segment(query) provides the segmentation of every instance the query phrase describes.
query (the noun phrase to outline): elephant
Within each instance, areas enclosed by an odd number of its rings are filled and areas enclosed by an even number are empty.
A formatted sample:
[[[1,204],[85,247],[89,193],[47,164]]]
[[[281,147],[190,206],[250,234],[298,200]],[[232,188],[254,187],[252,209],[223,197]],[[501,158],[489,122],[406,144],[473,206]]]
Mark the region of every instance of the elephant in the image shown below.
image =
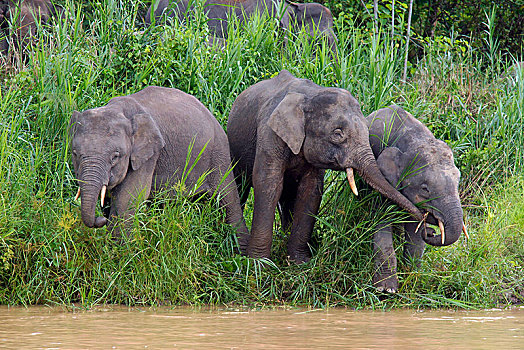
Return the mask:
[[[0,0],[0,52],[6,56],[11,45],[13,45],[12,49],[21,56],[30,42],[30,39],[35,37],[38,23],[44,24],[48,23],[51,18],[61,11],[59,7],[55,5],[49,0]],[[9,23],[11,20],[11,32],[9,29]]]
[[[204,6],[208,14],[209,19],[208,24],[211,31],[215,36],[221,39],[227,39],[227,18],[234,12],[240,23],[257,11],[261,13],[267,9],[270,16],[274,17],[278,16],[280,25],[283,29],[289,29],[293,28],[300,29],[303,25],[312,37],[316,37],[320,33],[326,37],[328,46],[330,47],[332,52],[336,51],[336,43],[337,39],[333,29],[333,17],[331,11],[326,7],[317,3],[309,3],[303,4],[282,0],[283,12],[279,17],[279,5],[275,0],[241,0],[237,1],[225,0],[206,0]],[[182,0],[178,1],[164,0],[159,0],[152,3],[146,15],[145,21],[148,26],[153,18],[157,20],[165,13],[169,16],[173,17],[176,13],[181,21],[183,19],[188,7],[192,8],[191,3],[198,0]],[[177,9],[173,11],[168,11],[171,7]]]
[[[120,233],[114,224],[118,218],[129,219],[134,213],[133,203],[147,198],[153,193],[169,188],[184,177],[185,188],[199,186],[198,192],[212,194],[218,190],[220,206],[225,208],[227,222],[236,228],[241,251],[245,251],[249,232],[245,224],[232,171],[228,141],[223,129],[208,109],[195,97],[173,88],[151,86],[133,94],[113,98],[104,106],[79,112],[73,111],[69,128],[73,166],[79,185],[77,197],[81,195],[81,216],[85,226],[98,228],[108,224],[113,229],[117,229],[115,236],[119,237]],[[95,217],[95,208],[99,193],[102,207],[107,189],[112,195],[109,217]],[[189,156],[189,166],[196,164],[189,173],[183,174]],[[207,174],[202,184],[197,181],[203,174]],[[191,154],[187,156],[191,144]]]
[[[369,144],[367,124],[357,100],[345,89],[320,86],[309,80],[297,78],[284,69],[276,77],[259,82],[242,92],[233,103],[227,125],[228,137],[238,186],[242,187],[242,181],[246,181],[241,196],[241,204],[245,204],[250,188],[254,188],[254,205],[251,235],[247,251],[249,256],[259,258],[270,258],[273,226],[277,202],[280,206],[283,228],[291,231],[287,246],[289,259],[297,263],[310,261],[311,255],[308,247],[322,195],[325,169],[345,171],[353,192],[357,194],[353,173],[354,168],[368,184],[405,209],[417,219],[422,219],[422,214],[414,205],[390,185],[380,172]]]
[[[400,192],[413,203],[422,205],[425,220],[419,222],[407,222],[403,224],[405,234],[404,257],[418,261],[422,258],[426,243],[435,246],[447,246],[458,240],[462,232],[467,233],[463,220],[463,213],[458,188],[460,177],[460,171],[455,165],[452,151],[446,143],[437,139],[425,125],[399,106],[393,105],[371,113],[367,118],[369,125],[369,141],[381,172],[392,185],[400,188]],[[398,291],[398,280],[396,272],[397,261],[392,239],[393,227],[389,222],[380,222],[373,239],[375,273],[373,279],[373,283],[377,290],[393,293]],[[440,235],[435,230],[427,224],[439,226]]]

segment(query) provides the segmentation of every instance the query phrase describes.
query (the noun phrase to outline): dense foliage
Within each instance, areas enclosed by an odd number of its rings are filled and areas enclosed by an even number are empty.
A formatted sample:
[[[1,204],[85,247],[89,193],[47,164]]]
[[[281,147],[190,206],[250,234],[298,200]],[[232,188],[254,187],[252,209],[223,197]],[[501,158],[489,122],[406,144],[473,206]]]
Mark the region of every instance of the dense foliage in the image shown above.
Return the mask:
[[[495,28],[487,28],[489,34],[482,50],[454,39],[449,32],[444,46],[431,37],[424,47],[426,54],[411,65],[408,83],[400,83],[404,60],[397,47],[402,43],[386,26],[376,33],[353,23],[350,16],[340,15],[336,21],[339,61],[333,62],[327,47],[312,47],[305,33],[293,34],[285,46],[273,19],[256,18],[241,28],[230,27],[226,47],[210,45],[203,12],[196,11],[194,21],[145,28],[138,14],[144,12],[142,2],[107,0],[82,5],[66,2],[69,13],[62,21],[40,30],[40,37],[27,62],[3,66],[0,80],[0,304],[68,303],[79,302],[86,306],[98,303],[155,304],[243,303],[258,305],[285,303],[321,306],[342,305],[357,307],[422,306],[485,307],[500,303],[523,302],[524,278],[524,182],[522,176],[524,137],[524,74],[515,61],[502,54]],[[364,115],[395,102],[425,122],[434,133],[452,147],[462,174],[461,192],[471,239],[443,248],[429,248],[420,267],[401,261],[400,271],[401,289],[397,296],[383,297],[370,286],[373,273],[371,238],[378,219],[387,215],[403,221],[406,217],[393,206],[383,205],[379,212],[369,212],[370,205],[381,198],[359,181],[360,197],[353,197],[341,175],[329,171],[326,180],[326,192],[314,234],[313,261],[299,266],[286,262],[284,234],[277,229],[271,261],[250,259],[236,255],[234,236],[215,200],[194,203],[181,194],[173,199],[161,194],[138,208],[132,236],[122,244],[113,242],[105,229],[88,229],[80,222],[79,203],[73,199],[76,189],[68,147],[67,127],[72,110],[82,110],[103,105],[112,97],[135,92],[150,84],[175,87],[198,97],[225,127],[229,109],[238,94],[250,85],[273,76],[283,68],[319,84],[346,88],[360,100]],[[250,220],[249,204],[244,215]]]
[[[500,43],[500,49],[503,53],[517,56],[522,54],[522,43],[524,39],[524,2],[520,0],[417,0],[413,0],[411,36],[415,44],[414,49],[420,57],[431,44],[446,43],[454,36],[463,40],[478,50],[486,50],[485,43],[488,35],[486,25],[489,20],[489,16],[494,15],[493,26]],[[377,2],[377,15],[380,26],[386,28],[399,36],[405,36],[407,32],[407,21],[410,0],[322,0],[317,2],[323,3],[331,9],[335,15],[350,18],[357,25],[363,28],[373,29],[375,16],[374,3]]]

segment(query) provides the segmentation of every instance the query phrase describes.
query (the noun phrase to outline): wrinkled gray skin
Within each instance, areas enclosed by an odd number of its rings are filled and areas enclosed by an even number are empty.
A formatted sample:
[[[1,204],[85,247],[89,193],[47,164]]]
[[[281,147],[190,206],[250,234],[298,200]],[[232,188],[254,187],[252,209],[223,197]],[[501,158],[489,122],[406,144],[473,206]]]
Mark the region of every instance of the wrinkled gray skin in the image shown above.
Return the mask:
[[[256,11],[262,13],[267,9],[271,17],[279,17],[280,21],[280,26],[284,29],[299,29],[304,25],[312,37],[316,37],[315,33],[320,33],[327,37],[328,45],[335,53],[336,37],[333,30],[333,18],[330,10],[321,4],[315,3],[302,4],[285,1],[282,5],[284,9],[283,13],[279,16],[276,1],[268,0],[206,0],[204,5],[209,17],[208,25],[211,31],[216,37],[220,38],[227,39],[227,18],[233,13],[241,23]],[[176,13],[181,21],[184,17],[190,0],[173,1],[167,0],[162,0],[158,1],[154,1],[147,13],[145,18],[146,24],[151,24],[151,18],[159,19],[165,13],[170,16],[174,16],[176,11]],[[150,16],[153,11],[154,17]],[[168,11],[172,8],[174,11]]]
[[[43,25],[49,22],[52,16],[56,15],[59,8],[54,5],[48,0],[0,0],[0,52],[6,56],[12,44],[14,51],[21,55],[29,44],[31,39],[36,37],[36,33],[39,21]],[[13,30],[11,33],[9,30],[9,21]]]
[[[404,256],[411,259],[421,259],[426,243],[435,246],[444,246],[452,244],[460,237],[463,226],[463,213],[458,191],[460,172],[455,166],[452,151],[446,143],[435,138],[431,131],[413,116],[398,106],[391,106],[378,110],[368,116],[370,143],[380,169],[390,183],[400,189],[401,193],[413,203],[426,202],[422,206],[424,212],[429,213],[425,223],[421,224],[417,232],[418,222],[404,223],[405,239]],[[376,288],[381,291],[395,292],[399,289],[396,272],[397,261],[392,238],[392,226],[384,221],[374,236],[375,272],[373,281]],[[438,225],[438,219],[444,224],[445,240],[442,244],[442,236],[426,224]],[[416,173],[407,176],[410,168]]]
[[[106,106],[73,113],[70,125],[71,146],[74,169],[81,189],[81,213],[84,224],[89,227],[103,227],[107,222],[106,217],[95,217],[95,207],[104,184],[111,193],[110,222],[114,217],[126,219],[133,215],[134,201],[148,198],[151,193],[173,185],[181,178],[190,144],[194,140],[189,166],[193,164],[197,156],[208,142],[197,164],[189,174],[185,183],[186,188],[194,186],[201,175],[210,171],[199,190],[204,192],[213,193],[217,188],[221,192],[220,205],[226,209],[226,221],[237,228],[241,252],[246,250],[248,231],[244,222],[232,172],[221,182],[222,177],[230,168],[231,161],[227,138],[222,128],[210,112],[194,97],[176,89],[157,87],[148,87],[137,93],[111,99]]]
[[[289,258],[298,263],[307,261],[312,257],[308,246],[322,196],[325,169],[342,170],[353,168],[372,186],[418,218],[422,218],[420,211],[388,183],[379,170],[370,148],[367,124],[356,99],[345,89],[318,86],[309,80],[296,78],[284,69],[277,77],[257,83],[241,93],[233,104],[229,117],[227,129],[233,161],[238,163],[235,169],[238,184],[244,180],[246,185],[242,191],[241,202],[245,203],[250,187],[254,187],[254,208],[251,235],[247,254],[252,257],[270,257],[276,205],[280,204],[283,228],[291,230],[288,245]]]

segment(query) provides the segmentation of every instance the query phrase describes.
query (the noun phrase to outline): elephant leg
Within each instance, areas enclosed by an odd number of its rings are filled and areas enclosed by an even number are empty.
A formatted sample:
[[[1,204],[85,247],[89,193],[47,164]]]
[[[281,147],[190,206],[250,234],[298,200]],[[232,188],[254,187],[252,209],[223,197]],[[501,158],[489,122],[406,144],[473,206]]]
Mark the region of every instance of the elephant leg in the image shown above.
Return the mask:
[[[113,238],[120,238],[122,229],[128,236],[131,226],[131,218],[135,212],[135,204],[137,205],[150,196],[154,170],[158,156],[154,156],[148,160],[136,171],[129,169],[124,180],[112,190],[110,217],[108,228],[113,234]],[[122,226],[118,225],[120,220],[122,220]]]
[[[415,232],[418,223],[414,222],[414,223],[404,223],[405,231],[405,240],[404,251],[403,256],[408,260],[414,261],[417,267],[419,266],[425,249],[426,244],[420,234]]]
[[[381,292],[385,291],[391,293],[395,293],[398,291],[397,262],[395,251],[393,246],[392,227],[389,223],[381,223],[378,230],[374,235],[373,239],[374,261],[375,271],[373,279],[373,284],[376,289]]]
[[[247,255],[247,248],[249,240],[249,232],[245,223],[242,210],[240,204],[240,200],[232,173],[231,173],[226,177],[225,181],[220,184],[220,191],[221,195],[219,201],[221,207],[225,208],[226,214],[226,222],[235,228],[241,255]],[[216,186],[212,187],[216,189]]]
[[[287,179],[284,174],[284,183],[283,187],[282,194],[279,201],[279,209],[281,221],[281,225],[282,231],[286,232],[290,230],[291,228],[294,212],[294,207],[295,205],[298,187],[298,183],[292,178],[288,177]]]
[[[257,156],[253,171],[254,204],[251,234],[250,240],[248,246],[248,256],[256,258],[269,258],[271,252],[273,229],[273,225],[275,218],[275,211],[278,200],[280,198],[283,186],[283,165],[267,156]]]
[[[294,216],[290,235],[287,248],[290,259],[298,263],[308,262],[311,258],[311,253],[308,244],[309,243],[316,219],[315,217],[318,213],[323,191],[324,171],[319,169],[311,169],[304,174],[298,186],[295,204],[293,212]]]

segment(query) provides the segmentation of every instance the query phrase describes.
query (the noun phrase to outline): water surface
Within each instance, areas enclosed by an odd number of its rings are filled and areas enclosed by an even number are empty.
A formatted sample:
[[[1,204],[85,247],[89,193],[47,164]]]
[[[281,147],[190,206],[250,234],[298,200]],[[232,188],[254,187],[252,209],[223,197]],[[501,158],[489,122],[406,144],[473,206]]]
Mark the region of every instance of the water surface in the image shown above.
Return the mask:
[[[378,311],[356,311],[345,309],[314,310],[300,309],[248,311],[226,309],[202,310],[187,308],[164,309],[130,308],[115,306],[98,307],[94,310],[69,312],[63,309],[40,306],[25,308],[0,307],[0,348],[17,349],[166,349],[170,348],[195,349],[432,349],[524,349],[524,307],[507,310],[467,311],[432,311],[398,310],[386,312]]]

